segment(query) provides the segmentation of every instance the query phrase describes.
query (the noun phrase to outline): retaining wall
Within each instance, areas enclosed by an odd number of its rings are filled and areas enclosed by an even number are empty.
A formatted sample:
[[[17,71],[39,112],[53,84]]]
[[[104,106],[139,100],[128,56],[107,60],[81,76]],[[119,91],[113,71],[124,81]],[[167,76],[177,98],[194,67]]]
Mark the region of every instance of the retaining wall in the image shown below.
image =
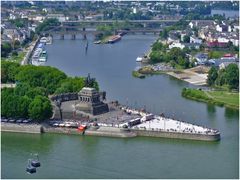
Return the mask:
[[[92,129],[88,129],[85,131],[85,135],[96,136],[116,137],[120,137],[124,138],[140,136],[151,137],[171,138],[178,139],[198,140],[205,141],[216,141],[220,140],[220,133],[214,134],[210,134],[206,135],[202,134],[180,133],[174,132],[152,131],[142,130],[137,130],[133,129],[126,131],[128,130],[123,130],[118,128],[114,128],[100,127],[100,128],[96,130]],[[1,123],[1,131],[6,132],[10,132],[31,133],[37,133],[39,134],[44,132],[49,133],[70,134],[82,135],[82,132],[79,131],[75,128],[65,128],[61,127],[57,128],[44,125],[31,125],[21,124],[5,123]]]
[[[199,134],[183,133],[171,132],[155,131],[137,130],[130,130],[137,134],[137,136],[155,137],[169,138],[180,139],[196,140],[207,141],[216,141],[220,140],[220,133],[212,135],[208,134],[208,135],[203,134]]]
[[[1,123],[1,131],[4,132],[12,132],[29,133],[35,133],[39,134],[43,132],[42,126],[40,125],[31,125],[21,124],[5,123]]]
[[[136,133],[132,132],[123,132],[118,129],[119,130],[105,129],[101,130],[101,127],[100,129],[94,130],[89,129],[85,130],[85,131],[84,135],[95,136],[115,137],[120,137],[124,138],[131,137],[135,137],[136,135]],[[84,133],[80,131],[79,131],[75,128],[59,128],[45,127],[43,128],[44,132],[51,133],[68,134],[72,134],[81,135]]]

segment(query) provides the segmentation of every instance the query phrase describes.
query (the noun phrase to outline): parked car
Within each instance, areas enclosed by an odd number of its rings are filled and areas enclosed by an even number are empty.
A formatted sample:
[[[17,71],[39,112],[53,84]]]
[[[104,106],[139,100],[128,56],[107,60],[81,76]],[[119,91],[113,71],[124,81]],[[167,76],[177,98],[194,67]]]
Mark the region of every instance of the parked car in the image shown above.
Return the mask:
[[[6,118],[2,119],[1,118],[1,122],[8,122],[8,119]]]
[[[21,119],[17,120],[16,119],[16,123],[22,123],[24,121]]]
[[[7,122],[14,123],[17,121],[15,119],[11,119]]]
[[[27,123],[32,122],[28,119],[24,120],[23,119],[22,123]]]

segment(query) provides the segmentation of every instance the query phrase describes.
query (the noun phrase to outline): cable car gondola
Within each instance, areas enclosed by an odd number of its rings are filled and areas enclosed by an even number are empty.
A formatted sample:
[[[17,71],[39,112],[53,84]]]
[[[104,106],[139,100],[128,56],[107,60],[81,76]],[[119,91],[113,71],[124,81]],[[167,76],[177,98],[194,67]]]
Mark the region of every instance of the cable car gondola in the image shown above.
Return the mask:
[[[32,160],[31,161],[31,165],[34,167],[40,167],[41,165],[39,159],[38,154],[35,154],[36,158]]]
[[[33,167],[31,164],[31,159],[29,159],[28,162],[27,169],[26,167],[26,172],[30,174],[35,173],[36,173],[36,167]]]

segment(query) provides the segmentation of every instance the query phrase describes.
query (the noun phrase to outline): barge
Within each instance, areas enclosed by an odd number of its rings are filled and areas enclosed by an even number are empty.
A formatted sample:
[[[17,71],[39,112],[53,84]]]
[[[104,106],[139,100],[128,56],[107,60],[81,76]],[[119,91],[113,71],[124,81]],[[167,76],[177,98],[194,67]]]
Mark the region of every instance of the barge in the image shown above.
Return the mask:
[[[108,43],[114,43],[121,40],[121,36],[119,35],[114,35],[116,36],[112,36],[108,41]]]

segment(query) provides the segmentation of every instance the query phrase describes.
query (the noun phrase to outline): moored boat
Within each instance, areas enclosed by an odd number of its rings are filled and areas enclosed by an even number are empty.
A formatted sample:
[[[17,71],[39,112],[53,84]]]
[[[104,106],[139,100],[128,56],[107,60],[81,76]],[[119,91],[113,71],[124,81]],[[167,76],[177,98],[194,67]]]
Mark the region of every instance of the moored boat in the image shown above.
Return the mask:
[[[114,43],[120,40],[121,40],[121,36],[119,35],[114,35],[116,36],[112,36],[108,41],[108,43]]]
[[[100,39],[99,41],[94,41],[94,44],[100,44],[101,43]]]
[[[141,57],[137,57],[136,60],[138,62],[140,62],[144,59]]]

